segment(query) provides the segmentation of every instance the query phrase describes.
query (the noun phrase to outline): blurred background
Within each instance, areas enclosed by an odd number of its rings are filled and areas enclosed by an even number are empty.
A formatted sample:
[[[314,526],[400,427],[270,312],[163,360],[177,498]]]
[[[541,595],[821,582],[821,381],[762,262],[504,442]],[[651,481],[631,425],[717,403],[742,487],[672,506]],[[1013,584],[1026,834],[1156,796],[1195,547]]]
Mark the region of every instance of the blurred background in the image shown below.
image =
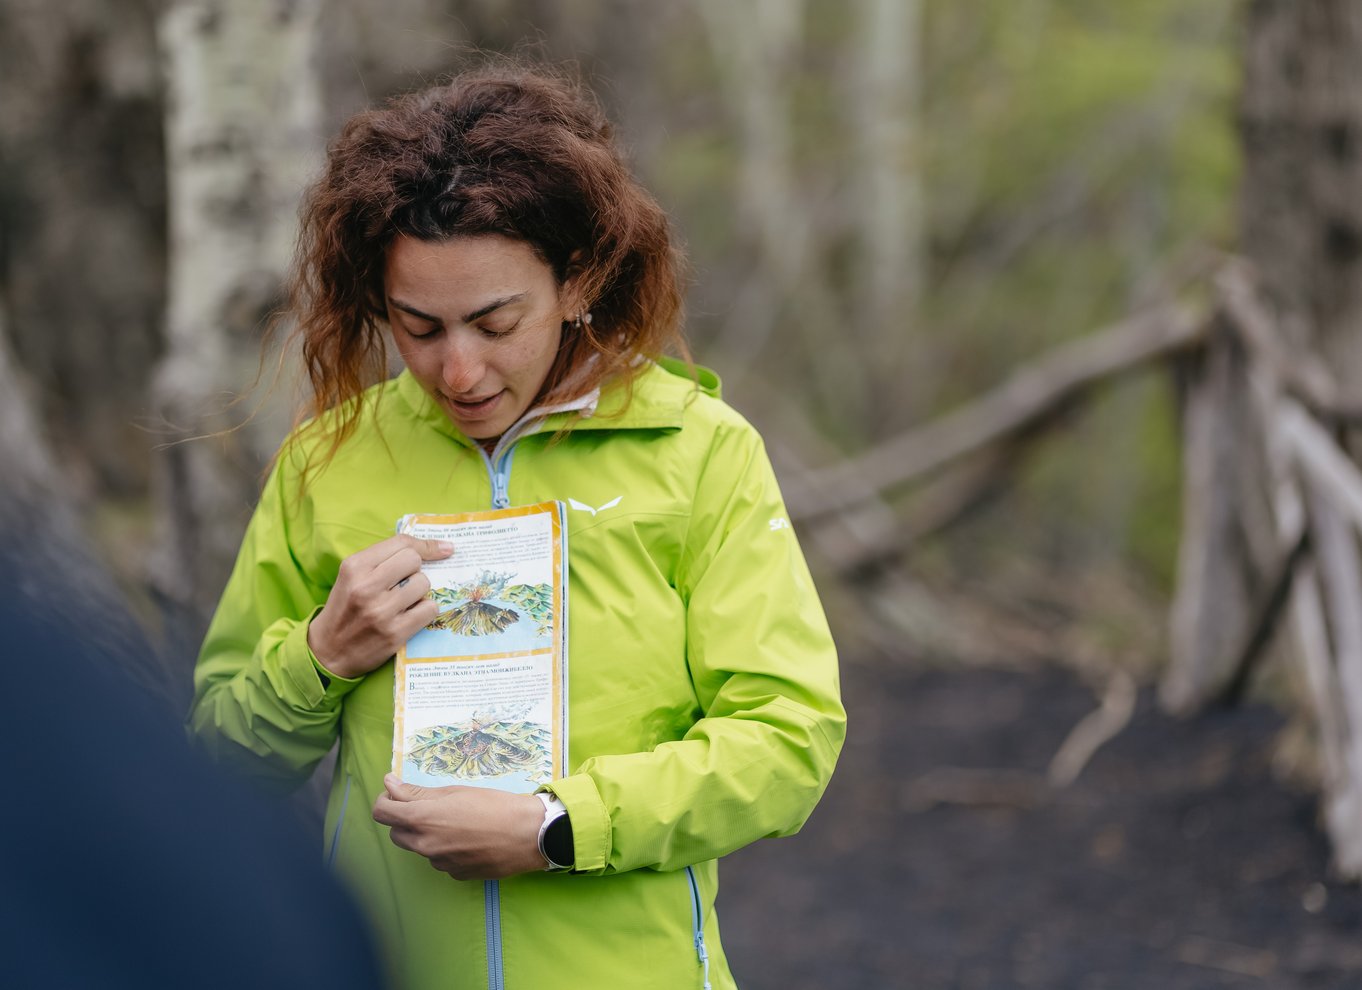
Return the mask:
[[[1310,345],[1345,385],[1362,332],[1350,303],[1361,230],[1362,10],[1357,0],[653,0],[256,0],[0,0],[0,451],[5,525],[32,527],[35,561],[70,580],[74,620],[113,636],[124,614],[162,646],[133,676],[172,706],[184,707],[196,643],[223,583],[267,460],[290,425],[300,396],[284,343],[261,344],[291,253],[297,197],[343,119],[363,106],[438,79],[484,49],[573,62],[611,111],[639,176],[667,208],[691,258],[687,332],[696,359],[721,374],[726,395],[766,436],[842,649],[853,729],[837,782],[803,835],[733,856],[720,905],[735,973],[747,987],[1346,987],[1362,979],[1361,903],[1338,851],[1348,804],[1321,831],[1318,792],[1342,787],[1310,701],[1308,661],[1271,618],[1257,645],[1238,647],[1297,568],[1274,557],[1283,516],[1235,494],[1226,525],[1191,483],[1211,462],[1210,491],[1243,491],[1242,464],[1266,460],[1188,432],[1226,330],[1226,278],[1243,255],[1291,350]],[[1347,455],[1352,407],[1332,391],[1315,403]],[[1346,598],[1326,622],[1342,672]]]

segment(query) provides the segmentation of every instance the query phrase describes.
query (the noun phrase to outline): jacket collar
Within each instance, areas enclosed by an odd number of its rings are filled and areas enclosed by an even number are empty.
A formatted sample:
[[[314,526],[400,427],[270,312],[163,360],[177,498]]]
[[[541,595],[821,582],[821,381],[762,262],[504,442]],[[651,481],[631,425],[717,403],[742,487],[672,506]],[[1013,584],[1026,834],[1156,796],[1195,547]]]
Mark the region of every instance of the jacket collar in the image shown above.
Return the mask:
[[[555,432],[563,429],[586,430],[678,429],[682,427],[685,408],[699,391],[718,398],[721,388],[720,380],[712,370],[667,357],[653,361],[627,386],[613,381],[575,400],[529,410],[502,435],[493,456],[523,437],[534,433]],[[396,377],[394,388],[399,398],[420,421],[465,446],[476,447],[477,443],[459,430],[406,369]]]

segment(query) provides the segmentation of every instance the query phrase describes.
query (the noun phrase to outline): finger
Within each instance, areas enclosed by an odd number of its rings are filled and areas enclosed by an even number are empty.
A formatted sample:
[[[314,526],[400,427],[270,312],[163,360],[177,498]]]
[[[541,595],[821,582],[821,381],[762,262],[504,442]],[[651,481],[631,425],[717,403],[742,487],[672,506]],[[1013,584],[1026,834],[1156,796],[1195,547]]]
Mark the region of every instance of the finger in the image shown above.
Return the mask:
[[[428,577],[419,571],[396,582],[390,589],[393,594],[392,602],[396,611],[405,611],[425,598],[431,589],[432,585]]]
[[[372,616],[378,620],[398,619],[398,624],[390,630],[404,641],[439,616],[439,606],[428,596],[432,586],[428,577],[418,570],[394,582],[393,571],[389,570],[387,574],[375,571],[364,593],[372,604]],[[411,561],[420,564],[414,554],[409,554]]]
[[[444,541],[419,539],[407,534],[398,534],[375,543],[353,554],[343,562],[342,567],[358,574],[363,574],[380,566],[386,560],[403,551],[415,551],[418,563],[408,571],[393,578],[388,587],[416,570],[420,560],[437,560],[446,558],[454,552],[454,544]]]
[[[384,784],[388,795],[393,801],[406,802],[423,800],[438,796],[449,790],[449,788],[431,788],[402,781],[399,776],[393,773],[388,773],[384,778]]]
[[[417,786],[408,784],[402,781],[398,774],[390,772],[384,775],[383,782],[386,796],[395,801],[403,801],[408,800],[407,789]]]
[[[406,546],[398,546],[391,555],[375,564],[365,585],[375,591],[394,589],[402,580],[408,580],[420,573],[422,558],[414,549]]]
[[[421,798],[427,789],[421,786],[404,782],[395,773],[388,773],[384,778],[385,796],[391,802],[404,804]],[[403,809],[404,818],[410,821],[410,810]]]
[[[376,798],[372,811],[372,817],[377,823],[393,827],[406,826],[409,822],[409,815],[408,810],[404,803],[394,799],[387,793],[383,793]]]
[[[431,561],[445,559],[452,555],[456,551],[453,543],[441,540],[431,540],[418,538],[409,534],[400,534],[392,539],[400,542],[402,546],[416,551],[422,559]]]
[[[392,556],[397,551],[408,547],[408,540],[413,539],[403,535],[396,535],[376,542],[358,551],[346,558],[345,564],[360,572],[371,570],[385,560]]]
[[[432,601],[428,599],[423,599],[414,603],[399,615],[396,630],[403,641],[409,639],[436,619],[439,614],[439,607]]]
[[[417,852],[417,836],[414,830],[402,827],[393,827],[389,833],[390,840],[398,847],[408,851]]]

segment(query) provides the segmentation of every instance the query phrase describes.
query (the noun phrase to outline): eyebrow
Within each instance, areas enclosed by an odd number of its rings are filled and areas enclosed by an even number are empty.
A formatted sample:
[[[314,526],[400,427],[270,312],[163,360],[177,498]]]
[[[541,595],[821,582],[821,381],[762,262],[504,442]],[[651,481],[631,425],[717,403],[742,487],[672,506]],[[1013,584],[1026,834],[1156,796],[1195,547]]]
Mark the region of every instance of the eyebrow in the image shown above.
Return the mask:
[[[471,323],[505,306],[522,300],[528,296],[529,292],[522,292],[497,299],[463,316],[462,322]],[[436,324],[443,324],[442,319],[389,296],[388,302],[392,307],[429,322]]]

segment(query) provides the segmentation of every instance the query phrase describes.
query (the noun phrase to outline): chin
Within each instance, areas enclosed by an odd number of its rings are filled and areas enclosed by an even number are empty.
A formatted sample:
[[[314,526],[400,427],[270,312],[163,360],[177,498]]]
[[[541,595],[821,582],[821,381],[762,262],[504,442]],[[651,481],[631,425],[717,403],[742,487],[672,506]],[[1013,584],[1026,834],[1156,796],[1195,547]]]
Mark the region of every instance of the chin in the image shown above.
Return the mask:
[[[498,422],[491,423],[487,422],[470,423],[462,422],[457,417],[451,417],[454,424],[462,433],[470,439],[482,442],[493,441],[499,438],[512,424],[513,420],[504,423]]]

